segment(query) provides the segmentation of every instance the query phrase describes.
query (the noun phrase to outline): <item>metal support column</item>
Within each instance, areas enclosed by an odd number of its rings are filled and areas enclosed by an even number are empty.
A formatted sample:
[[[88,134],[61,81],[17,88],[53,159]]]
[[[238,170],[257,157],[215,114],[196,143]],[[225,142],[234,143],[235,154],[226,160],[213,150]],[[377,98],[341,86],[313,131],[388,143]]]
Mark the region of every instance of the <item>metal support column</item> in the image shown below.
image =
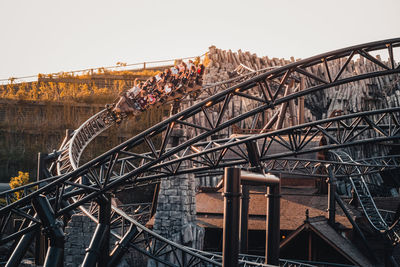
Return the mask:
[[[249,192],[249,186],[247,185],[242,185],[241,207],[240,212],[240,234],[239,238],[240,242],[240,253],[245,254],[247,254],[248,250],[248,230],[249,208],[249,199],[250,201]]]
[[[335,203],[336,183],[336,179],[334,173],[332,169],[332,166],[329,166],[328,169],[328,173],[329,177],[327,183],[328,181],[328,223],[332,226],[336,225],[335,224],[335,218],[336,208]]]
[[[46,267],[54,266],[54,267],[63,265],[64,241],[64,233],[62,229],[62,224],[60,221],[56,220],[54,212],[47,198],[43,195],[40,195],[32,200],[32,204],[35,210],[43,225],[45,232],[48,237],[50,241],[50,246],[47,251],[46,258],[43,266]]]
[[[249,185],[242,185],[241,209],[240,210],[240,238],[239,236],[240,244],[240,253],[248,253],[248,230],[249,208],[249,199],[250,201],[249,192]],[[245,143],[249,159],[250,165],[252,167],[254,167],[256,172],[260,172],[261,169],[260,156],[259,150],[257,145],[257,141],[249,141]]]
[[[20,263],[25,254],[32,242],[34,238],[38,231],[31,231],[22,236],[6,264],[5,267],[15,267],[19,266]],[[30,226],[34,225],[34,222],[30,222],[29,226]],[[34,217],[37,218],[36,214]]]
[[[238,267],[239,245],[239,209],[240,201],[239,203],[240,191],[240,172],[241,172],[239,168],[225,168],[224,179],[224,210],[223,233],[223,267]]]
[[[98,221],[99,221],[92,238],[89,246],[86,250],[85,257],[82,264],[82,267],[87,267],[96,266],[97,261],[99,266],[107,266],[108,261],[109,257],[109,243],[110,223],[111,207],[111,203],[109,195],[104,195],[98,200],[99,210]]]
[[[45,178],[44,171],[44,169],[46,165],[46,158],[48,155],[49,154],[39,152],[38,154],[37,169],[37,181],[39,181]]]
[[[105,231],[104,238],[102,242],[101,249],[101,251],[98,264],[99,267],[106,267],[108,263],[109,260],[110,250],[109,246],[110,242],[110,231],[111,209],[111,196],[109,193],[104,195],[104,199],[103,197],[99,203],[99,224],[105,225],[106,226]]]
[[[48,244],[47,239],[43,234],[41,231],[38,231],[35,237],[35,264],[38,265],[43,265],[45,258],[46,252],[48,248]],[[48,155],[49,154],[39,152],[38,154],[37,167],[37,178],[36,176],[37,181],[39,181],[47,177],[45,177],[44,169],[46,165],[46,160],[45,160]],[[41,187],[40,183],[38,186]]]
[[[123,236],[123,238],[119,241],[118,242],[113,250],[110,255],[110,259],[107,266],[110,267],[117,266],[119,263],[124,254],[128,251],[130,242],[139,232],[137,228],[137,227],[132,224],[131,224],[129,229],[127,233]]]
[[[270,185],[267,190],[267,207],[266,236],[266,250],[265,254],[266,264],[279,265],[279,254],[280,232],[280,183],[274,185]]]

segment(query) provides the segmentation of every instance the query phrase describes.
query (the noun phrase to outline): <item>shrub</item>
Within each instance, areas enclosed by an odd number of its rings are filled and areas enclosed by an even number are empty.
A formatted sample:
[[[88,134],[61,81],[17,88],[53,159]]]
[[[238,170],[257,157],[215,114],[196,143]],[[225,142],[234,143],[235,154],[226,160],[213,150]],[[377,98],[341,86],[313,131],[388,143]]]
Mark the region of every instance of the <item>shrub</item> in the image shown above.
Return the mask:
[[[18,176],[14,177],[11,178],[9,184],[12,190],[19,187],[28,184],[29,178],[29,173],[27,172],[18,171]],[[22,190],[20,191],[15,192],[16,198],[19,199],[21,198],[23,191],[22,193]]]

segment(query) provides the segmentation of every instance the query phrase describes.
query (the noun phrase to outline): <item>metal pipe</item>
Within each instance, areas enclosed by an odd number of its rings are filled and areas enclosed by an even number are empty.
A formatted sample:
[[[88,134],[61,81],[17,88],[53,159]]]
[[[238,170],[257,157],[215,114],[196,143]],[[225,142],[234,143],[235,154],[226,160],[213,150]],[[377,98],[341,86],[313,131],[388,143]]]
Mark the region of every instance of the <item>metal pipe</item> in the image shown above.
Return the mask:
[[[295,107],[295,103],[294,100],[290,100],[288,105],[289,113],[289,123],[292,127],[293,126],[297,125],[297,115]],[[290,94],[295,90],[294,85],[295,87],[294,82],[296,81],[292,80],[289,85],[290,89],[289,95]]]
[[[285,116],[288,105],[288,102],[285,102],[281,104],[281,107],[279,112],[277,124],[275,128],[276,129],[281,129],[283,125],[284,120],[286,116]],[[287,85],[284,93],[284,97],[290,94],[291,90],[290,85]]]
[[[279,113],[279,111],[276,111],[269,121],[265,125],[261,131],[260,133],[263,133],[270,129],[275,123],[277,121]]]
[[[280,232],[280,183],[273,185],[269,186],[267,190],[267,207],[266,236],[266,250],[265,254],[266,264],[279,265],[279,254]]]
[[[302,96],[298,98],[298,119],[299,125],[303,124],[305,120],[304,102],[304,96]],[[304,77],[301,77],[300,86],[300,91],[304,90],[305,88],[305,81]]]
[[[107,266],[109,258],[109,245],[110,225],[111,207],[110,194],[103,194],[98,200],[99,211],[98,216],[98,223],[97,225],[89,246],[86,250],[85,257],[82,264],[82,267],[88,267],[95,266],[97,262],[99,266]]]
[[[224,204],[223,237],[223,267],[238,267],[239,265],[238,261],[239,253],[239,213],[240,181],[240,168],[225,168],[224,181]]]
[[[129,250],[129,244],[132,239],[139,233],[137,227],[132,224],[131,224],[129,229],[128,231],[123,237],[120,241],[118,241],[110,256],[110,259],[107,266],[110,267],[117,266],[119,263],[124,254]]]
[[[256,173],[245,171],[242,170],[240,174],[242,184],[251,184],[258,185],[263,184],[270,185],[279,184],[280,180],[277,176],[270,174],[264,174]]]
[[[250,165],[257,168],[257,171],[260,171],[261,167],[260,154],[256,140],[253,140],[245,143],[249,159]]]
[[[250,201],[249,192],[249,186],[245,185],[242,185],[241,207],[240,212],[240,234],[239,238],[240,242],[240,253],[243,254],[247,254],[248,250],[248,230],[249,208],[249,199]]]
[[[109,249],[110,237],[110,231],[111,209],[111,195],[110,193],[106,193],[103,198],[99,201],[99,224],[105,225],[106,226],[101,246],[101,252],[99,256],[98,262],[98,266],[101,267],[106,267],[108,263],[109,259],[110,247]]]
[[[336,211],[335,202],[336,184],[336,180],[335,175],[332,169],[332,166],[329,166],[328,169],[328,176],[329,174],[328,183],[328,223],[332,226],[334,226],[335,222],[335,217]]]
[[[31,245],[32,241],[36,234],[36,231],[31,231],[22,236],[6,264],[5,267],[15,267],[19,266],[20,263],[30,245]],[[33,226],[35,222],[31,221],[29,225],[29,226]],[[36,214],[34,217],[37,218]]]
[[[44,267],[57,266],[62,266],[63,259],[64,245],[64,233],[62,229],[62,223],[55,218],[54,212],[47,198],[43,195],[39,195],[38,197],[32,199],[32,204],[46,231],[50,241],[50,246],[47,252],[45,261],[43,265]]]
[[[39,152],[38,154],[37,167],[37,180],[38,182],[43,179],[44,179],[44,174],[45,162],[46,162],[45,160],[48,155],[49,154]]]
[[[48,248],[47,240],[46,238],[40,230],[36,235],[35,242],[35,264],[39,265],[43,265],[45,258],[46,252]],[[37,167],[37,178],[36,176],[37,182],[38,182],[44,179],[45,178],[44,171],[45,166],[46,162],[45,159],[48,155],[49,154],[39,152],[38,154]],[[41,184],[38,184],[38,187],[41,187]]]
[[[102,244],[109,229],[108,225],[100,224],[98,224],[96,228],[89,246],[86,250],[85,258],[84,259],[82,265],[82,267],[91,267],[96,266],[97,261],[100,257],[102,253],[101,249],[102,245]]]
[[[161,182],[158,183],[157,182],[154,188],[153,198],[152,203],[150,214],[150,218],[154,216],[153,215],[156,213],[157,207],[158,197],[160,189],[160,184]]]
[[[50,246],[47,252],[45,261],[43,265],[45,267],[50,267],[50,266],[54,267],[59,266],[57,267],[63,266],[64,248],[62,248],[54,246]]]

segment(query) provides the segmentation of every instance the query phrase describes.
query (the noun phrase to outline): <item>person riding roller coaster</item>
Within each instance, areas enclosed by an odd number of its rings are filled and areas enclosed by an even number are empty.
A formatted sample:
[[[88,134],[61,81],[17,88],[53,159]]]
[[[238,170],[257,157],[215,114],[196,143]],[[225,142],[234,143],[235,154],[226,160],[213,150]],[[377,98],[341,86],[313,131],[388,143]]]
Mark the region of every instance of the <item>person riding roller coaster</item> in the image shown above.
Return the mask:
[[[200,89],[202,85],[202,76],[204,72],[204,67],[201,63],[197,67],[191,62],[189,62],[190,69],[183,61],[177,66],[175,66],[162,72],[142,83],[136,79],[134,82],[134,86],[122,94],[116,103],[106,105],[107,110],[113,121],[120,123],[122,119],[128,116],[134,116],[147,109],[153,105],[177,98],[186,92],[193,91]]]

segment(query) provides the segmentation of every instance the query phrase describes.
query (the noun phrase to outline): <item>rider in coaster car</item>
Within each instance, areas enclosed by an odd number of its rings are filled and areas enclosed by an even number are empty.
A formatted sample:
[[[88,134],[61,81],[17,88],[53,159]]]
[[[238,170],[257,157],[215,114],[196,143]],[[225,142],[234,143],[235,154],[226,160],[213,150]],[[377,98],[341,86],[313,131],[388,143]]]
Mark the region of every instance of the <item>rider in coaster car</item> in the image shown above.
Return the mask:
[[[136,112],[135,105],[136,99],[138,96],[142,91],[142,87],[138,79],[135,79],[133,87],[124,93],[122,94],[112,111],[117,114],[125,113],[128,114]],[[107,109],[110,109],[110,106],[107,106]]]
[[[115,118],[117,122],[120,122],[122,118],[121,114],[130,115],[134,115],[141,111],[143,111],[157,102],[164,103],[168,97],[175,97],[175,92],[179,93],[183,93],[187,87],[198,89],[202,86],[202,76],[204,72],[204,66],[200,63],[197,68],[190,60],[188,66],[183,61],[178,65],[164,71],[149,79],[144,83],[140,83],[136,78],[133,87],[121,95],[121,96],[117,103],[113,106],[107,105],[107,109],[111,112],[111,115]]]

